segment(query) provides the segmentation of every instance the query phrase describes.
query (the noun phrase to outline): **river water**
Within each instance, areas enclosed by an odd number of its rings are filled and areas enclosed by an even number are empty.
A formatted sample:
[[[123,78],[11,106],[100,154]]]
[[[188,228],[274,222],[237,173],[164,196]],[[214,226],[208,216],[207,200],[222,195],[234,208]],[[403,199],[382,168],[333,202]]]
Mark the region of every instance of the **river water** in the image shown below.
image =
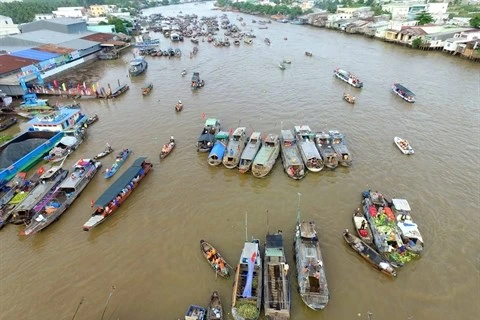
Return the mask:
[[[102,225],[87,233],[81,229],[91,212],[90,200],[98,197],[110,184],[99,174],[61,219],[45,231],[28,238],[18,236],[19,226],[9,225],[1,231],[0,290],[0,319],[71,319],[82,300],[75,319],[100,319],[112,287],[116,287],[108,303],[104,319],[176,319],[182,317],[189,304],[207,305],[212,290],[219,290],[226,313],[230,313],[232,282],[216,277],[199,252],[199,239],[205,239],[216,245],[232,266],[237,263],[245,238],[245,214],[248,213],[248,236],[264,240],[267,231],[283,230],[288,261],[293,266],[292,244],[298,194],[302,194],[300,205],[303,219],[316,221],[321,244],[331,297],[328,307],[322,312],[309,311],[296,292],[296,281],[292,272],[292,319],[367,319],[367,312],[371,312],[371,319],[474,319],[479,313],[478,300],[480,271],[478,198],[479,194],[479,69],[479,65],[437,52],[416,51],[374,40],[306,26],[272,23],[267,30],[259,30],[247,14],[227,13],[232,22],[241,15],[257,36],[252,46],[216,48],[206,42],[199,44],[199,54],[192,59],[187,56],[193,45],[188,39],[176,45],[185,53],[179,60],[148,56],[149,68],[143,76],[131,79],[126,76],[132,53],[125,53],[121,60],[97,62],[74,72],[74,80],[115,85],[118,81],[130,83],[130,92],[112,101],[81,99],[82,109],[88,114],[98,113],[100,121],[88,129],[88,138],[65,164],[70,167],[78,158],[90,157],[101,151],[107,141],[116,149],[133,148],[133,154],[120,173],[138,156],[148,156],[155,167],[117,213]],[[202,113],[220,119],[225,130],[245,125],[249,130],[278,133],[280,129],[307,123],[315,131],[337,129],[345,133],[354,159],[353,167],[308,174],[301,182],[286,177],[279,160],[269,177],[259,179],[220,167],[208,167],[206,155],[195,152],[195,143],[203,125]],[[370,188],[383,192],[389,197],[404,197],[409,201],[426,243],[424,255],[399,270],[397,279],[390,279],[370,267],[343,242],[341,231],[351,227],[351,214],[360,204],[362,191]],[[150,9],[145,11],[173,15],[179,12],[210,16],[217,14],[210,3]],[[337,66],[355,72],[364,82],[364,89],[357,90],[334,78],[332,72]],[[412,106],[390,92],[392,82],[400,82],[417,94],[417,102]],[[403,156],[393,144],[393,136],[408,138],[416,152],[413,156]],[[172,134],[178,141],[177,149],[160,164],[157,154]],[[192,93],[189,87],[192,71],[198,71],[207,84],[203,89]],[[151,80],[155,87],[149,96],[142,97],[140,87]],[[343,91],[358,97],[354,107],[342,100]],[[284,57],[293,61],[283,72],[276,66]],[[181,113],[175,113],[174,105],[180,98],[185,106]],[[159,34],[162,49],[170,46],[169,41]],[[113,155],[102,160],[105,169],[113,160]],[[179,74],[184,67],[190,72],[184,79]],[[270,37],[271,46],[264,45],[263,37]],[[313,52],[313,57],[304,56],[306,50]]]

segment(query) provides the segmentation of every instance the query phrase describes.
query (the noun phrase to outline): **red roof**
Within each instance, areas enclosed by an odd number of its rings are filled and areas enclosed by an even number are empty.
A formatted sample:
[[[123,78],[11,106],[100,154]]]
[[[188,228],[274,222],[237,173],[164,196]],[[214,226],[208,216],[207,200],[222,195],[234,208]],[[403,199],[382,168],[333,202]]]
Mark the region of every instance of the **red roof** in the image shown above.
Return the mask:
[[[74,51],[73,49],[62,47],[58,46],[54,44],[44,44],[46,45],[39,46],[34,49],[36,49],[42,51],[54,53],[61,54],[61,55],[70,53]]]
[[[113,39],[114,37],[114,35],[113,34],[105,33],[97,33],[82,37],[82,39],[91,41],[100,42],[100,43],[109,41]]]
[[[6,55],[1,55],[0,58],[0,74],[2,74],[10,72],[21,68],[30,65],[31,65],[36,63],[40,61],[31,59],[12,56],[8,54]]]

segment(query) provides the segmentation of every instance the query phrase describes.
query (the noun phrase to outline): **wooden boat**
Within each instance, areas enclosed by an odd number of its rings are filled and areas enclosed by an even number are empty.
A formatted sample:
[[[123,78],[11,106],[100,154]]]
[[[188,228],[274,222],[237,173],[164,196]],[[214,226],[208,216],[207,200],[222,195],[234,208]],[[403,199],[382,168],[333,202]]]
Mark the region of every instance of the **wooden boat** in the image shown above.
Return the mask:
[[[144,72],[147,69],[148,65],[147,61],[145,60],[143,56],[137,56],[139,57],[135,57],[130,61],[129,72],[130,76],[133,77],[138,76]]]
[[[79,146],[82,141],[83,143],[83,137],[78,138],[73,136],[64,136],[50,151],[48,155],[44,157],[44,160],[51,162],[58,162],[64,160],[69,155]]]
[[[212,148],[214,144],[215,140],[215,136],[220,130],[221,126],[219,120],[211,118],[205,121],[204,127],[197,141],[197,152],[209,152]]]
[[[217,251],[215,247],[206,241],[200,239],[200,249],[203,255],[207,261],[216,273],[223,278],[230,278],[230,270],[228,264],[221,254]]]
[[[106,99],[116,98],[117,97],[129,90],[129,86],[126,84],[120,85],[119,83],[119,86],[112,90],[110,87],[106,91],[103,87],[98,90],[97,89],[96,96],[97,98]]]
[[[351,165],[353,160],[345,141],[345,136],[341,133],[337,131],[333,130],[331,131],[329,131],[329,132],[331,139],[331,144],[333,149],[337,155],[338,161],[341,166],[347,167]]]
[[[334,70],[334,75],[341,80],[356,88],[362,88],[363,86],[363,82],[358,79],[355,75],[345,70],[338,68]]]
[[[294,241],[294,248],[297,272],[297,279],[299,286],[299,293],[304,303],[310,308],[314,310],[321,310],[325,308],[329,300],[329,292],[323,260],[320,248],[319,239],[316,231],[314,222],[310,222],[300,221],[300,210],[298,204],[296,231]]]
[[[281,70],[285,70],[286,68],[285,64],[282,62],[281,63],[280,62],[278,66]]]
[[[206,310],[204,307],[196,305],[190,305],[185,315],[185,320],[205,320],[206,314]]]
[[[345,93],[344,92],[343,99],[346,101],[351,104],[354,104],[356,99],[355,98],[355,97],[349,94]]]
[[[394,142],[403,154],[408,155],[414,154],[414,150],[411,146],[408,141],[399,137],[394,137]]]
[[[275,164],[280,152],[280,140],[278,135],[272,134],[268,134],[263,143],[263,145],[260,149],[255,158],[252,165],[252,173],[254,177],[260,178],[265,177],[272,169]]]
[[[283,61],[284,64],[291,64],[291,60],[285,59]]]
[[[259,240],[256,239],[251,242],[245,242],[236,271],[233,289],[232,308],[232,315],[235,320],[257,320],[260,314],[262,299],[263,286],[262,269],[262,263],[259,248]]]
[[[76,162],[72,169],[72,172],[46,200],[47,202],[45,206],[33,216],[30,223],[26,226],[25,230],[18,233],[21,235],[32,235],[44,229],[54,222],[58,220],[63,213],[68,209],[93,178],[102,164],[89,159],[81,159]]]
[[[400,232],[400,235],[407,250],[415,254],[422,254],[424,247],[424,243],[423,238],[419,230],[418,225],[414,221],[411,216],[411,209],[409,204],[406,199],[392,199],[393,208],[397,223],[397,226]]]
[[[224,319],[223,314],[223,309],[219,295],[217,291],[213,291],[207,310],[207,315],[206,320],[222,320]]]
[[[98,121],[99,120],[99,116],[96,114],[94,114],[94,115],[88,118],[86,122],[87,126],[89,126]]]
[[[128,149],[124,149],[117,154],[114,164],[109,168],[107,168],[105,174],[104,173],[104,178],[109,178],[113,176],[124,163],[132,151]]]
[[[245,147],[247,142],[246,129],[245,127],[238,127],[233,133],[228,143],[226,153],[223,158],[223,163],[226,168],[231,169],[235,168],[238,164],[243,151]]]
[[[178,112],[182,111],[183,109],[183,102],[182,104],[180,100],[175,106],[175,111]]]
[[[230,139],[229,134],[228,132],[220,131],[215,136],[215,143],[210,152],[207,160],[209,165],[213,166],[217,166],[222,163],[227,145]]]
[[[104,150],[93,157],[93,160],[97,160],[106,156],[115,150],[107,143]]]
[[[240,40],[236,39],[233,41],[233,43],[235,46],[239,46],[240,44]]]
[[[290,130],[281,130],[280,142],[281,144],[281,157],[284,168],[285,171],[290,178],[297,180],[304,178],[305,174],[305,169],[300,153],[298,149],[297,142],[294,136]]]
[[[149,172],[152,168],[152,164],[146,161],[146,157],[138,157],[133,163],[94,203],[94,212],[88,221],[83,226],[83,231],[88,231],[101,223],[111,216],[131,194],[133,190],[137,188],[139,184]]]
[[[250,45],[253,44],[253,39],[251,38],[245,38],[244,40],[244,44],[245,43]]]
[[[373,239],[372,232],[367,220],[360,210],[360,208],[358,208],[354,213],[352,218],[354,227],[360,239],[364,242],[370,245],[374,244],[373,243]]]
[[[312,172],[320,172],[324,166],[324,162],[316,146],[315,141],[315,133],[313,133],[309,126],[305,125],[300,126],[295,126],[294,131],[298,145],[300,154],[302,158],[303,162],[308,170]]]
[[[249,171],[257,154],[261,147],[263,138],[262,140],[261,132],[253,132],[248,140],[247,144],[244,149],[241,155],[240,160],[238,164],[239,172],[241,173],[245,173]]]
[[[38,212],[42,210],[47,204],[50,197],[55,191],[58,186],[65,179],[68,174],[68,170],[63,169],[61,166],[55,166],[44,172],[40,177],[39,182],[35,188],[31,190],[27,197],[12,210],[12,223],[17,224],[29,223],[31,218]]]
[[[411,91],[405,87],[398,83],[394,83],[392,87],[392,91],[404,100],[410,103],[414,103],[415,101],[415,94]]]
[[[15,124],[17,123],[17,119],[13,117],[9,119],[4,121],[5,122],[0,123],[0,131],[3,131],[9,128]]]
[[[271,42],[269,38],[265,38],[264,41],[266,45],[270,45],[271,43]]]
[[[204,84],[204,80],[201,80],[199,76],[199,72],[194,72],[192,76],[191,84],[191,88],[194,90],[203,87],[205,83]]]
[[[329,133],[324,132],[320,132],[315,135],[315,143],[318,150],[320,154],[323,159],[323,162],[325,166],[331,169],[335,169],[338,165],[339,159],[338,161],[338,156],[334,149],[332,144],[332,140]]]
[[[169,141],[168,143],[163,145],[161,151],[160,155],[160,159],[164,159],[166,157],[171,153],[175,146],[176,145],[175,140],[173,136],[171,136]]]
[[[264,291],[264,309],[266,319],[286,320],[290,319],[291,300],[290,293],[290,286],[288,272],[289,267],[286,261],[283,242],[283,236],[281,230],[277,233],[273,234],[267,234],[265,248],[265,265],[263,270],[265,282]]]
[[[305,51],[305,55],[310,57],[314,56],[313,55],[311,52],[307,51]]]
[[[150,93],[153,88],[153,84],[151,83],[147,83],[149,84],[145,84],[141,89],[142,91],[142,95],[146,96],[147,95]]]
[[[363,212],[371,228],[373,238],[373,242],[378,252],[384,256],[394,267],[400,267],[412,259],[415,255],[407,252],[400,234],[400,231],[396,224],[396,218],[392,211],[390,203],[385,199],[384,195],[378,192],[373,192],[369,190],[362,193],[363,200],[362,203]]]
[[[344,239],[351,248],[367,261],[376,269],[387,275],[395,277],[398,276],[392,265],[377,252],[366,243],[359,238],[349,233],[347,228],[343,233]]]
[[[187,73],[186,69],[182,69],[184,70],[181,72],[182,77],[186,75]]]

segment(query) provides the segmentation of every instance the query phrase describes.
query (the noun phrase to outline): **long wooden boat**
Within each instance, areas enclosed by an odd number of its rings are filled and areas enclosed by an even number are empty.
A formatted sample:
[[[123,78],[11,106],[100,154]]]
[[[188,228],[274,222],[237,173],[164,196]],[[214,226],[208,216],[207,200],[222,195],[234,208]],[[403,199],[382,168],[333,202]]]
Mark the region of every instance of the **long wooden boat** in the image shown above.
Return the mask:
[[[160,154],[160,159],[164,159],[166,157],[172,152],[176,145],[175,140],[173,136],[171,136],[169,141],[168,143],[163,145]]]
[[[20,232],[20,235],[32,235],[44,229],[59,218],[72,204],[93,178],[102,164],[89,159],[81,159],[73,165],[71,173],[59,186],[53,194],[49,197],[49,201],[43,209],[35,214],[31,220],[30,224],[26,226],[25,230]]]
[[[16,206],[12,213],[12,223],[17,224],[29,223],[31,218],[45,207],[50,199],[50,196],[54,193],[61,182],[66,178],[68,171],[59,166],[55,166],[46,171],[41,175],[39,183],[28,195],[21,203]]]
[[[175,111],[178,112],[182,111],[183,109],[183,104],[180,100],[175,106]]]
[[[394,142],[395,144],[400,150],[403,154],[408,155],[414,154],[414,150],[411,146],[408,141],[399,137],[394,137]]]
[[[106,169],[106,171],[104,175],[104,178],[109,178],[113,176],[124,163],[128,157],[130,155],[131,151],[130,149],[124,149],[118,153],[116,157],[115,162],[111,167]]]
[[[395,277],[398,275],[392,266],[386,259],[367,244],[357,237],[349,233],[348,228],[343,233],[344,240],[345,240],[349,246],[376,269],[387,275]]]
[[[424,247],[424,243],[423,238],[419,230],[418,225],[414,221],[411,216],[411,209],[409,204],[406,199],[392,199],[393,208],[399,230],[403,241],[405,245],[407,250],[415,254],[422,254]]]
[[[348,167],[352,164],[353,160],[351,153],[350,153],[345,141],[345,137],[343,133],[333,130],[328,132],[330,133],[332,147],[335,152],[337,155],[338,161],[341,166]]]
[[[392,86],[392,91],[404,100],[410,103],[414,103],[415,101],[415,94],[411,91],[402,85],[398,83],[394,83]]]
[[[337,154],[334,149],[332,143],[332,139],[329,133],[324,132],[320,132],[315,135],[315,143],[318,150],[320,154],[323,159],[323,163],[327,168],[334,169],[338,166],[339,160]]]
[[[196,305],[190,305],[185,315],[185,320],[205,320],[206,314],[206,310],[204,307]]]
[[[130,195],[152,168],[152,164],[145,161],[147,157],[139,157],[134,162],[98,199],[94,203],[94,212],[91,217],[83,226],[83,231],[88,231],[104,221],[116,211],[119,207]]]
[[[212,148],[215,142],[215,135],[220,131],[221,127],[219,120],[211,118],[207,119],[200,135],[197,141],[197,152],[209,152]]]
[[[0,131],[3,131],[9,128],[15,124],[17,123],[17,119],[13,117],[9,119],[4,121],[5,122],[0,123]]]
[[[232,315],[235,320],[256,320],[259,318],[261,307],[263,286],[262,269],[262,263],[259,248],[259,240],[256,239],[251,242],[245,242],[236,271],[233,289],[232,308]]]
[[[207,315],[206,320],[222,320],[224,319],[223,314],[223,309],[219,295],[217,291],[214,291],[211,296],[210,302],[209,302],[207,310]]]
[[[115,150],[107,143],[104,150],[93,157],[93,160],[97,160],[106,156]]]
[[[89,126],[98,121],[99,120],[99,116],[96,114],[94,114],[94,115],[88,118],[86,122],[86,125]]]
[[[348,71],[338,68],[334,70],[334,74],[336,77],[352,86],[358,88],[362,88],[363,86],[363,82],[358,79],[358,77],[357,77]]]
[[[220,253],[216,249],[213,245],[204,240],[200,240],[200,249],[203,255],[207,261],[216,273],[218,275],[224,278],[230,278],[230,272],[229,265]]]
[[[280,152],[280,140],[278,135],[274,134],[268,134],[263,143],[263,145],[260,149],[255,158],[252,165],[252,173],[254,177],[260,178],[265,177],[272,169],[275,164]]]
[[[288,272],[289,267],[286,261],[283,242],[283,236],[280,230],[278,233],[272,234],[266,234],[265,255],[264,277],[265,281],[264,292],[264,309],[266,319],[285,320],[290,319],[291,300],[290,293],[290,286]]]
[[[356,208],[358,209],[353,213],[353,217],[352,217],[354,228],[360,239],[364,242],[370,245],[374,244],[373,243],[373,237],[371,229],[367,220],[361,211],[360,208]]]
[[[142,95],[146,96],[147,95],[150,93],[153,88],[153,84],[151,83],[149,83],[145,85],[141,88],[142,92]]]
[[[262,145],[262,137],[261,132],[253,132],[248,140],[248,142],[243,151],[241,155],[240,160],[238,164],[239,172],[241,173],[245,173],[249,171],[258,152]]]
[[[209,154],[208,159],[208,164],[212,166],[217,166],[222,163],[223,158],[225,154],[226,148],[229,141],[230,140],[228,132],[220,131],[215,136],[215,143]]]
[[[246,129],[245,127],[238,127],[233,133],[228,143],[226,153],[223,158],[223,164],[226,168],[231,169],[235,168],[238,164],[243,151],[247,142]]]
[[[305,167],[299,152],[296,139],[290,130],[281,130],[280,140],[281,144],[281,157],[284,168],[285,171],[290,178],[297,180],[304,178],[305,174]]]
[[[322,170],[324,166],[323,160],[315,144],[315,133],[313,133],[309,126],[305,125],[300,126],[295,126],[294,130],[300,153],[303,161],[307,169],[312,172],[318,172]]]
[[[345,101],[351,104],[355,104],[356,98],[353,96],[349,94],[345,93],[344,92],[343,98]]]

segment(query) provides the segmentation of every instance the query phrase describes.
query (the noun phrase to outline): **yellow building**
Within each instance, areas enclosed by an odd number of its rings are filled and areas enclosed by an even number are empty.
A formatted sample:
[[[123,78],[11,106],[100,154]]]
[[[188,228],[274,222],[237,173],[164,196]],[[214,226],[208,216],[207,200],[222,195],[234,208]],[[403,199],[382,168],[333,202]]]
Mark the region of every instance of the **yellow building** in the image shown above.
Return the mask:
[[[88,8],[90,9],[90,14],[95,17],[104,16],[106,13],[105,6],[103,5],[92,5]]]

